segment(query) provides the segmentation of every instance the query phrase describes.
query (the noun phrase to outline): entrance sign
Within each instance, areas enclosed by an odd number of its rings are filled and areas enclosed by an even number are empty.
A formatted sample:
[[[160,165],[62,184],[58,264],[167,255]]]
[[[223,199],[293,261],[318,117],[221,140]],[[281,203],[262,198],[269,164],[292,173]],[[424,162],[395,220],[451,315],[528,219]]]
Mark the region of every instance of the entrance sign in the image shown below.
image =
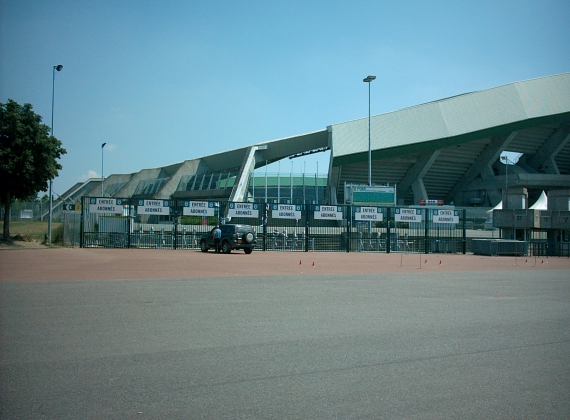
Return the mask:
[[[342,220],[343,216],[342,207],[320,205],[322,206],[315,206],[314,211],[314,219],[321,220]]]
[[[433,210],[433,223],[458,224],[459,222],[459,210],[439,210]]]
[[[183,215],[200,216],[215,216],[215,202],[207,201],[184,201]]]
[[[395,208],[395,222],[422,222],[422,209],[399,208]]]
[[[296,205],[274,204],[272,206],[272,218],[289,219],[293,219],[297,220],[301,219],[301,206]]]
[[[259,217],[258,203],[242,203],[230,202],[229,204],[228,217],[238,217],[255,218]]]
[[[138,214],[153,215],[169,215],[170,213],[169,200],[138,200],[137,212]]]
[[[383,221],[383,215],[381,207],[355,207],[354,218],[359,221]]]
[[[120,199],[104,198],[100,198],[90,197],[89,200],[89,212],[97,214],[110,214],[108,213],[117,214],[123,214],[123,200],[127,205],[127,200]]]

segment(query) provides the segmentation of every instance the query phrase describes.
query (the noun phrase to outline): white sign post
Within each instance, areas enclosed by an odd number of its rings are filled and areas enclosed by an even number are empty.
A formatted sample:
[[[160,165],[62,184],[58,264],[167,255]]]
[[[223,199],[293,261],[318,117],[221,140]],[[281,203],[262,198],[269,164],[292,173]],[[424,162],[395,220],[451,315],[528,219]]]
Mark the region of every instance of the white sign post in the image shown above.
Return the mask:
[[[407,222],[418,223],[422,222],[422,209],[399,208],[395,208],[395,222]]]
[[[229,204],[228,217],[233,217],[258,218],[259,216],[258,203],[242,203],[230,202]]]
[[[137,213],[143,215],[141,214],[148,215],[169,215],[170,213],[169,200],[138,200]]]
[[[343,216],[342,207],[338,206],[330,206],[322,205],[318,206],[317,204],[314,209],[314,219],[319,220],[342,220]]]
[[[438,209],[440,210],[433,210],[433,218],[432,216],[433,223],[454,224],[459,224],[459,210],[444,210]]]
[[[383,221],[383,215],[381,207],[355,207],[354,219],[358,221]]]
[[[215,202],[207,201],[184,201],[183,211],[183,215],[196,216],[215,216]]]
[[[123,214],[123,208],[122,199],[103,198],[99,198],[91,197],[89,200],[89,212],[93,214],[110,214],[108,213],[117,214]]]
[[[294,205],[276,204],[272,204],[272,218],[289,219],[293,219],[297,220],[301,219],[301,206]]]

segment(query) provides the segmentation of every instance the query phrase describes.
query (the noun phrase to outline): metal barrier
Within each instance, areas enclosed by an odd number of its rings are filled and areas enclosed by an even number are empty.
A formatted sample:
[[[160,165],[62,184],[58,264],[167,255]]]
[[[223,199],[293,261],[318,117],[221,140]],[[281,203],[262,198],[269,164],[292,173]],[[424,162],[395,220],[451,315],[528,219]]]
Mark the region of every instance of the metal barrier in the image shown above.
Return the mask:
[[[530,241],[528,245],[529,249],[529,255],[536,256],[551,256],[570,257],[570,242],[550,242],[546,240],[541,240],[539,241]]]
[[[80,247],[174,249],[196,250],[200,248],[200,238],[217,224],[247,224],[253,226],[258,238],[256,249],[266,251],[307,252],[364,252],[387,253],[393,252],[412,253],[466,253],[465,211],[451,209],[415,207],[383,207],[275,204],[265,203],[243,203],[179,200],[151,200],[84,197],[81,216]]]
[[[521,256],[528,255],[528,243],[523,241],[496,239],[474,239],[472,242],[472,249],[475,255],[502,256]]]

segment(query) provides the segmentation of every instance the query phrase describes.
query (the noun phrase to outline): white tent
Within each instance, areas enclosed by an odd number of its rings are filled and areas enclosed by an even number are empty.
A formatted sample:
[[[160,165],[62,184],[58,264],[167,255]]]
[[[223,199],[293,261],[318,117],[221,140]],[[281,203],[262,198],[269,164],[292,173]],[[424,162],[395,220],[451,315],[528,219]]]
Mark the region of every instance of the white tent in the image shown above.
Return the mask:
[[[547,204],[548,200],[545,191],[543,191],[540,196],[537,200],[529,209],[536,210],[547,210]],[[492,218],[492,214],[493,210],[501,210],[502,208],[502,200],[498,205],[494,207],[494,208],[487,211],[487,216],[488,218]]]
[[[530,209],[537,210],[547,210],[547,206],[548,200],[544,190],[541,194],[540,196],[536,202],[530,207]]]
[[[493,215],[493,210],[502,210],[502,201],[493,208],[487,211],[487,217],[488,219],[492,219]]]

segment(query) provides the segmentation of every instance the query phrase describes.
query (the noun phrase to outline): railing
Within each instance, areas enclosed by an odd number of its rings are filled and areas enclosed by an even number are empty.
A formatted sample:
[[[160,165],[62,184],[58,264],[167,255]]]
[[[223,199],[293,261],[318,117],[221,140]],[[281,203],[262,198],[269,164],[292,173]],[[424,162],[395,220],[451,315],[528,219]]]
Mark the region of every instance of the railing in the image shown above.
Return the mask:
[[[355,220],[364,214],[361,206],[301,205],[283,205],[256,203],[206,202],[202,206],[205,212],[202,217],[190,216],[202,220],[202,224],[181,224],[182,217],[197,207],[185,200],[102,199],[84,196],[82,209],[80,246],[85,247],[171,249],[199,249],[202,235],[213,229],[214,225],[225,223],[248,224],[254,227],[257,235],[256,249],[266,251],[312,252],[441,253],[465,253],[467,248],[465,212],[453,210],[452,223],[435,223],[435,209],[418,207],[413,209],[414,222],[401,222],[396,216],[401,214],[392,207],[374,207],[375,221]],[[158,206],[149,213],[149,206]]]
[[[553,256],[570,257],[570,242],[550,242],[543,240],[539,241],[533,241],[529,242],[529,255],[536,256]]]

